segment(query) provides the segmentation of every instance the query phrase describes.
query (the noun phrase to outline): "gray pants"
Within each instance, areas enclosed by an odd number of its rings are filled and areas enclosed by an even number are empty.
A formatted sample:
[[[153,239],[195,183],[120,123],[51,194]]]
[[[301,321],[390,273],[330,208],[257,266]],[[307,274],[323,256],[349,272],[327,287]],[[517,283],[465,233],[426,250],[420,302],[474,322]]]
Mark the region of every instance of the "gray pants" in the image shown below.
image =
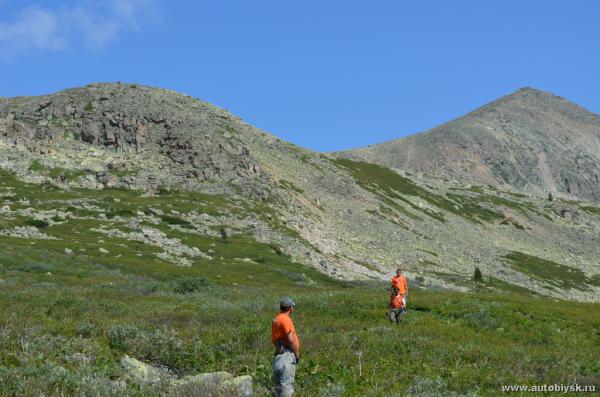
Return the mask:
[[[388,314],[390,322],[395,322],[399,324],[405,312],[405,308],[399,308],[395,309],[389,309]]]
[[[287,351],[274,357],[272,367],[272,378],[274,385],[273,395],[276,397],[291,397],[294,391],[293,387],[296,369],[296,361],[293,352],[285,350]]]

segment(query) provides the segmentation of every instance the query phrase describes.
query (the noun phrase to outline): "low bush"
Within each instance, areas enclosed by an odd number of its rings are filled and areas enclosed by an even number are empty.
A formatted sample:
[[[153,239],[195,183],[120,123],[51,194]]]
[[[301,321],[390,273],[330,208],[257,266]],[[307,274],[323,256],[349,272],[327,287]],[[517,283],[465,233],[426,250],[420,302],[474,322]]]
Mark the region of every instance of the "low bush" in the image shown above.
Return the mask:
[[[483,282],[483,276],[481,271],[479,267],[475,267],[474,273],[473,276],[473,281],[478,282]]]
[[[31,219],[27,219],[25,222],[27,225],[32,226],[39,228],[47,228],[49,227],[49,223],[47,221],[43,220],[36,219],[30,218]]]
[[[77,323],[75,327],[75,334],[81,337],[86,338],[99,335],[98,334],[98,330],[96,326],[96,325],[89,321],[84,321]]]
[[[221,238],[222,241],[227,241],[228,237],[228,236],[227,232],[225,228],[221,227],[219,231]]]
[[[175,281],[175,284],[173,290],[176,293],[181,294],[185,294],[197,292],[210,286],[212,284],[204,277],[184,277]]]
[[[190,222],[184,219],[177,217],[166,215],[159,217],[165,222],[172,225],[191,226]]]
[[[135,326],[127,324],[122,325],[116,325],[109,328],[107,332],[107,336],[108,342],[110,347],[122,351],[127,351],[131,343],[131,341],[138,337],[140,330]]]
[[[281,256],[283,255],[283,251],[282,251],[281,247],[275,244],[271,244],[270,246],[276,254]]]

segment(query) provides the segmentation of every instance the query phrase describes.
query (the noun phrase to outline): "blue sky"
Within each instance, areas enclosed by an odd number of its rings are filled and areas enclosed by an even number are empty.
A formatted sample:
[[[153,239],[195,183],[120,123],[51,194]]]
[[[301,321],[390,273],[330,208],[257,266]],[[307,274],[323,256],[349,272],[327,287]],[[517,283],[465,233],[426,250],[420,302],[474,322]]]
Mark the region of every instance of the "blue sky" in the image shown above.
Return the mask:
[[[174,89],[228,109],[254,125],[304,147],[324,151],[337,150],[390,140],[433,127],[524,86],[531,86],[560,95],[600,114],[600,1],[587,0],[551,1],[469,0],[453,1],[339,1],[223,0],[213,1],[155,0],[72,0],[56,1],[0,0],[0,96],[37,95],[99,81],[133,82]]]

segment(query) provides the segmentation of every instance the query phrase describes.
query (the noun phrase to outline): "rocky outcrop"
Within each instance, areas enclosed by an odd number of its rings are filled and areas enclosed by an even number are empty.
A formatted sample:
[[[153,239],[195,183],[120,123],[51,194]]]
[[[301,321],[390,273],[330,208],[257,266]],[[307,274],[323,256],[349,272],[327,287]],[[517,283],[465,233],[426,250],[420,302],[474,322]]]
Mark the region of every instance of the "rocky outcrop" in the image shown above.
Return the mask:
[[[89,229],[92,231],[105,234],[111,237],[115,237],[129,240],[142,242],[142,243],[159,247],[165,251],[157,254],[158,257],[176,264],[180,266],[190,266],[191,262],[189,258],[199,257],[199,256],[212,261],[212,257],[204,253],[196,247],[189,247],[185,245],[178,239],[170,239],[164,233],[157,229],[145,227],[139,232],[135,231],[127,233],[116,229]]]
[[[4,236],[21,238],[32,239],[51,240],[55,240],[56,238],[48,235],[39,231],[36,227],[32,226],[17,226],[10,229],[0,229],[0,236]]]
[[[64,140],[76,140],[122,153],[143,153],[147,156],[166,156],[184,175],[202,180],[229,180],[235,178],[254,178],[260,175],[260,167],[246,146],[232,134],[239,121],[227,113],[203,102],[168,91],[139,86],[120,84],[95,84],[83,88],[67,90],[50,96],[8,99],[0,108],[0,135],[15,144],[23,144],[31,150],[38,151]],[[100,181],[111,184],[116,181]]]
[[[205,373],[178,378],[165,369],[155,367],[126,355],[121,359],[121,364],[124,370],[124,377],[127,382],[134,383],[144,387],[153,386],[165,390],[165,394],[169,396],[204,396],[209,397],[213,396],[248,397],[253,396],[253,389],[252,378],[246,375],[237,377],[227,372],[221,372]]]

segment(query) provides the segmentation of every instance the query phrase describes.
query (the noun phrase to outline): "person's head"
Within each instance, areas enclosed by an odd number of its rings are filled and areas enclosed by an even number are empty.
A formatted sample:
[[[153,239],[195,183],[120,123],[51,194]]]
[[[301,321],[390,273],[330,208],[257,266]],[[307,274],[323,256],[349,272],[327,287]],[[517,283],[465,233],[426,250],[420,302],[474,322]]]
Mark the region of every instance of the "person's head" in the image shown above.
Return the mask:
[[[396,275],[399,276],[402,274],[402,269],[398,268],[396,271]]]
[[[280,301],[280,311],[283,313],[289,312],[291,314],[294,310],[295,306],[295,302],[289,297],[286,297]]]
[[[399,294],[399,288],[395,287],[393,289],[394,296],[395,295]]]

